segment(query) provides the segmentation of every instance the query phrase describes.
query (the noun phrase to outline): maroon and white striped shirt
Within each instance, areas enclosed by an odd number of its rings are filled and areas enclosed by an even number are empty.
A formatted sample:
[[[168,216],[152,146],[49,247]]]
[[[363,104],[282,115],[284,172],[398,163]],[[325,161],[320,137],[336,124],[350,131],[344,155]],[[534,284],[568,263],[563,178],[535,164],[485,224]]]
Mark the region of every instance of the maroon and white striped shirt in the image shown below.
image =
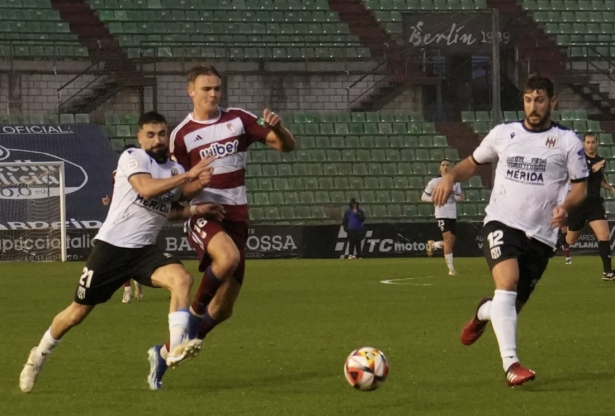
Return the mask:
[[[220,109],[219,118],[205,121],[196,121],[190,113],[172,132],[170,142],[170,150],[172,157],[188,171],[203,158],[213,155],[217,158],[210,166],[214,169],[211,183],[194,198],[193,202],[205,202],[222,204],[225,208],[227,220],[236,221],[248,221],[248,209],[245,182],[245,171],[248,146],[257,141],[264,142],[266,137],[270,130],[257,124],[257,117],[249,112],[236,108]]]

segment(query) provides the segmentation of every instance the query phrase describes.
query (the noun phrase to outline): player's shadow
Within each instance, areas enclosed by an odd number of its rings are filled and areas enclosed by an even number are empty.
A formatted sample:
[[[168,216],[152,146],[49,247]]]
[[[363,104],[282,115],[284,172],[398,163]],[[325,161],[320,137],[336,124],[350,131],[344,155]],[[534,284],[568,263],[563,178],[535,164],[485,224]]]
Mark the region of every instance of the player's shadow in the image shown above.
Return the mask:
[[[201,391],[204,389],[209,392],[214,392],[228,390],[236,390],[246,388],[251,388],[255,386],[269,386],[267,385],[278,386],[281,384],[287,385],[295,382],[299,382],[312,379],[322,379],[324,375],[318,372],[313,371],[311,372],[304,372],[288,374],[274,375],[246,379],[242,378],[233,379],[226,382],[213,382],[211,376],[204,375],[202,379],[181,388],[189,390],[193,389]]]
[[[521,387],[520,390],[531,392],[562,391],[578,391],[586,389],[594,389],[588,382],[598,382],[602,383],[607,382],[609,385],[615,382],[615,372],[606,372],[583,373],[569,373],[565,376],[556,376],[545,379],[538,378],[537,381],[531,382]]]

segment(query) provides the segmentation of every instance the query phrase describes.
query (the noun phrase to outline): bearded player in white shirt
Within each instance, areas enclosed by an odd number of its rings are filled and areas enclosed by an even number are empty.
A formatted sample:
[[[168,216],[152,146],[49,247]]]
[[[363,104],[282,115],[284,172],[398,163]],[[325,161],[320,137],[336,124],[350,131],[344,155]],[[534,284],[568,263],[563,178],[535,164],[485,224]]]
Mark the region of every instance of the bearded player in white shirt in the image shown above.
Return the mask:
[[[443,240],[435,242],[432,240],[427,241],[427,254],[431,257],[436,249],[443,249],[446,263],[449,271],[449,275],[459,275],[454,267],[453,258],[453,250],[457,231],[456,222],[457,215],[456,202],[462,202],[465,198],[461,188],[460,183],[454,183],[453,192],[444,206],[435,208],[435,216],[439,230],[442,234]],[[430,180],[421,198],[424,202],[432,202],[432,194],[435,187],[441,179],[450,169],[451,161],[445,158],[440,163],[439,170],[442,175]]]
[[[472,320],[462,329],[461,342],[465,345],[472,345],[485,331],[487,323],[491,321],[499,346],[507,385],[511,387],[520,385],[535,378],[535,372],[522,366],[517,356],[516,339],[517,315],[528,300],[554,252],[559,227],[565,224],[569,210],[581,203],[586,196],[588,171],[581,142],[574,132],[551,121],[550,114],[557,102],[552,81],[536,75],[529,79],[523,90],[525,120],[499,125],[493,128],[470,157],[460,163],[438,183],[432,197],[436,206],[443,206],[453,190],[454,183],[467,180],[476,173],[478,165],[497,162],[494,187],[486,211],[483,231],[485,244],[483,249],[495,283],[494,297],[482,299]],[[569,180],[571,184],[571,192],[566,192]]]
[[[179,261],[161,250],[155,244],[156,237],[168,219],[188,218],[196,212],[210,214],[219,219],[221,206],[181,207],[172,205],[182,194],[183,184],[198,180],[202,187],[206,186],[211,176],[211,170],[208,166],[214,158],[205,158],[187,172],[177,163],[168,158],[167,122],[162,115],[152,112],[140,116],[138,138],[142,149],[127,149],[119,159],[113,197],[108,215],[95,238],[96,243],[86,263],[76,289],[73,302],[55,317],[36,348],[32,349],[20,377],[20,389],[26,393],[32,391],[47,356],[70,329],[82,322],[97,305],[106,302],[130,277],[148,286],[168,289],[171,293],[170,310],[168,315],[171,344],[167,364],[173,367],[199,353],[202,341],[198,339],[187,339],[189,297],[193,279]]]

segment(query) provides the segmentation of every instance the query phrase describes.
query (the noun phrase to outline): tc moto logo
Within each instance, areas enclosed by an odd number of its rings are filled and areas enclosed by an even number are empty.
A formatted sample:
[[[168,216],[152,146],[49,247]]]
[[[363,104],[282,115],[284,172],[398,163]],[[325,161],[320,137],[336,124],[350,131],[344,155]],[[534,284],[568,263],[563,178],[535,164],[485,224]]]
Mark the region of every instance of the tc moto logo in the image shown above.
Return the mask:
[[[426,244],[422,242],[413,242],[409,240],[401,234],[397,234],[400,240],[389,238],[373,238],[373,230],[367,230],[364,238],[361,242],[361,253],[403,253],[415,251],[426,251]],[[338,235],[338,241],[335,248],[335,252],[341,252],[340,259],[349,254],[349,244],[347,241],[347,234],[341,225]]]

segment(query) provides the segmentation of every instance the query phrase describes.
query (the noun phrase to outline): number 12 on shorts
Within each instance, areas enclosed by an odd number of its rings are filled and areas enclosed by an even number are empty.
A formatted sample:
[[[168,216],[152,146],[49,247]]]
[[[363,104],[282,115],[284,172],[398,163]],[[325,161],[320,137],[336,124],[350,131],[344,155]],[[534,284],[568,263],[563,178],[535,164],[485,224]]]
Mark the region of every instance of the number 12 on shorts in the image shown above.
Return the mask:
[[[501,255],[501,251],[500,247],[503,243],[503,230],[497,230],[488,234],[487,239],[489,244],[490,252],[492,259],[494,260],[498,259]]]

